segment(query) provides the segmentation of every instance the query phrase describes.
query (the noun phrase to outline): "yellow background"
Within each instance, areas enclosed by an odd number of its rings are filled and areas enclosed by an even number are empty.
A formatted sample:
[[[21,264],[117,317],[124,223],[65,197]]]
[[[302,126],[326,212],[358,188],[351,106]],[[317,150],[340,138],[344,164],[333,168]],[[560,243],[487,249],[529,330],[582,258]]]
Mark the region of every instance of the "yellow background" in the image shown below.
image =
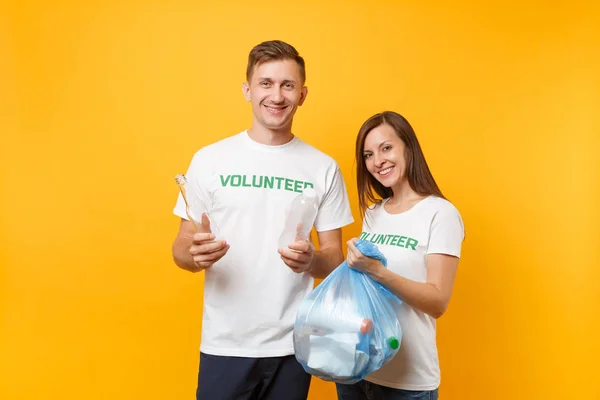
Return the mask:
[[[172,177],[185,171],[193,153],[201,146],[248,128],[252,112],[240,93],[248,51],[260,41],[277,38],[294,44],[307,60],[309,97],[297,115],[294,130],[300,137],[336,158],[343,169],[357,222],[343,232],[345,240],[360,233],[354,178],[354,138],[363,120],[385,108],[401,112],[414,125],[432,170],[443,191],[462,213],[468,233],[449,311],[438,323],[442,374],[441,399],[598,399],[600,242],[599,147],[600,123],[600,7],[584,0],[566,2],[508,1],[470,1],[222,2],[166,0],[83,1],[79,2],[22,0],[0,5],[0,399],[192,399],[196,384],[203,278],[177,269],[171,261],[170,247],[179,223],[171,213],[178,190]],[[314,379],[310,399],[334,399],[333,385]]]

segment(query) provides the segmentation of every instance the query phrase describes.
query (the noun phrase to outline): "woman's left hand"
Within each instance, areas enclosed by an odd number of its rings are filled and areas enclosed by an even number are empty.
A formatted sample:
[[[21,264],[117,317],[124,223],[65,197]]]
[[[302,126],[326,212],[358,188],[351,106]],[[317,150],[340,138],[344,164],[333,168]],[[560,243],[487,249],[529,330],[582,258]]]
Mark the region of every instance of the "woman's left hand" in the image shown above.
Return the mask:
[[[350,267],[356,270],[360,271],[369,275],[375,274],[379,270],[384,267],[380,260],[363,255],[356,247],[355,244],[358,239],[354,238],[347,242],[348,249],[347,254],[347,262]]]

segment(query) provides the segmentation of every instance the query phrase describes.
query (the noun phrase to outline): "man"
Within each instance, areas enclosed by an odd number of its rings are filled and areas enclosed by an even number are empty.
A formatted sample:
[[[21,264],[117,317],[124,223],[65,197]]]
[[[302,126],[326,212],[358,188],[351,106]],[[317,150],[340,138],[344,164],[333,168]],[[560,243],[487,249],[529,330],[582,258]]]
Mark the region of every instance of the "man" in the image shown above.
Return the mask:
[[[253,117],[250,129],[202,148],[194,156],[186,175],[191,189],[200,192],[208,204],[210,218],[224,238],[215,238],[210,229],[210,221],[205,214],[197,232],[187,219],[184,200],[180,197],[173,212],[182,218],[178,235],[173,244],[173,258],[179,267],[194,272],[205,271],[205,291],[197,398],[204,400],[282,399],[291,400],[307,399],[310,377],[294,357],[293,328],[297,305],[313,289],[314,277],[325,277],[342,262],[341,227],[353,222],[343,179],[337,164],[332,158],[300,140],[292,132],[293,116],[307,98],[305,83],[305,63],[294,47],[281,41],[268,41],[258,45],[250,51],[243,94],[252,107]],[[321,250],[317,251],[310,241],[298,241],[278,250],[278,239],[284,224],[286,208],[305,187],[313,187],[317,194],[320,207],[314,224]]]

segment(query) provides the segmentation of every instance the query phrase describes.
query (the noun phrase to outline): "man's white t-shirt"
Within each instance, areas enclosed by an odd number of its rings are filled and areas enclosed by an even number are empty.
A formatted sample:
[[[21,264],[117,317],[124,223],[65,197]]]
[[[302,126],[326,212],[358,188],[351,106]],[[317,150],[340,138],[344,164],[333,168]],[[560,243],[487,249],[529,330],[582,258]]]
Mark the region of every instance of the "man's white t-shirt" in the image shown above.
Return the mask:
[[[409,210],[399,214],[389,214],[384,207],[387,199],[367,209],[363,223],[363,231],[359,239],[367,240],[377,245],[379,249],[387,258],[388,269],[405,278],[419,282],[426,282],[427,271],[426,258],[428,254],[438,253],[460,257],[461,247],[464,236],[463,221],[457,209],[447,200],[434,196],[429,196],[418,203]],[[436,340],[436,319],[403,303],[397,311],[403,334],[399,352],[389,363],[364,379],[376,384],[399,389],[420,391],[437,389],[440,383],[440,373]]]
[[[278,252],[278,238],[282,231],[287,208],[306,186],[314,188],[320,205],[314,225],[316,232],[337,229],[353,222],[345,185],[338,165],[332,158],[295,137],[288,143],[278,146],[268,146],[254,142],[245,131],[202,148],[195,154],[186,175],[192,189],[201,191],[222,236],[230,245],[227,255],[205,271],[204,303],[200,352],[216,355],[248,357],[270,357],[294,354],[292,334],[297,305],[313,288],[314,280],[309,273],[296,274],[283,263]],[[178,216],[187,220],[185,204],[180,194],[174,212]]]

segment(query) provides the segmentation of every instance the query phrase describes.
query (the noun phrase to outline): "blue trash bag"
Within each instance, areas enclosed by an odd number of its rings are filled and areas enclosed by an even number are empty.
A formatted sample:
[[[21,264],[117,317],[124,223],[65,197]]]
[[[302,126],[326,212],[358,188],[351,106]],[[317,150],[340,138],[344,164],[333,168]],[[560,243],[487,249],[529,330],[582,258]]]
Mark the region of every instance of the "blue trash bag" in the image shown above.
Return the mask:
[[[396,313],[402,302],[397,296],[362,272],[354,270],[344,261],[308,295],[302,301],[298,309],[294,327],[294,338],[295,356],[306,372],[323,380],[346,384],[355,383],[379,369],[393,358],[398,352],[402,337],[402,331]],[[362,254],[378,259],[387,267],[387,260],[374,243],[360,240],[355,245]]]

